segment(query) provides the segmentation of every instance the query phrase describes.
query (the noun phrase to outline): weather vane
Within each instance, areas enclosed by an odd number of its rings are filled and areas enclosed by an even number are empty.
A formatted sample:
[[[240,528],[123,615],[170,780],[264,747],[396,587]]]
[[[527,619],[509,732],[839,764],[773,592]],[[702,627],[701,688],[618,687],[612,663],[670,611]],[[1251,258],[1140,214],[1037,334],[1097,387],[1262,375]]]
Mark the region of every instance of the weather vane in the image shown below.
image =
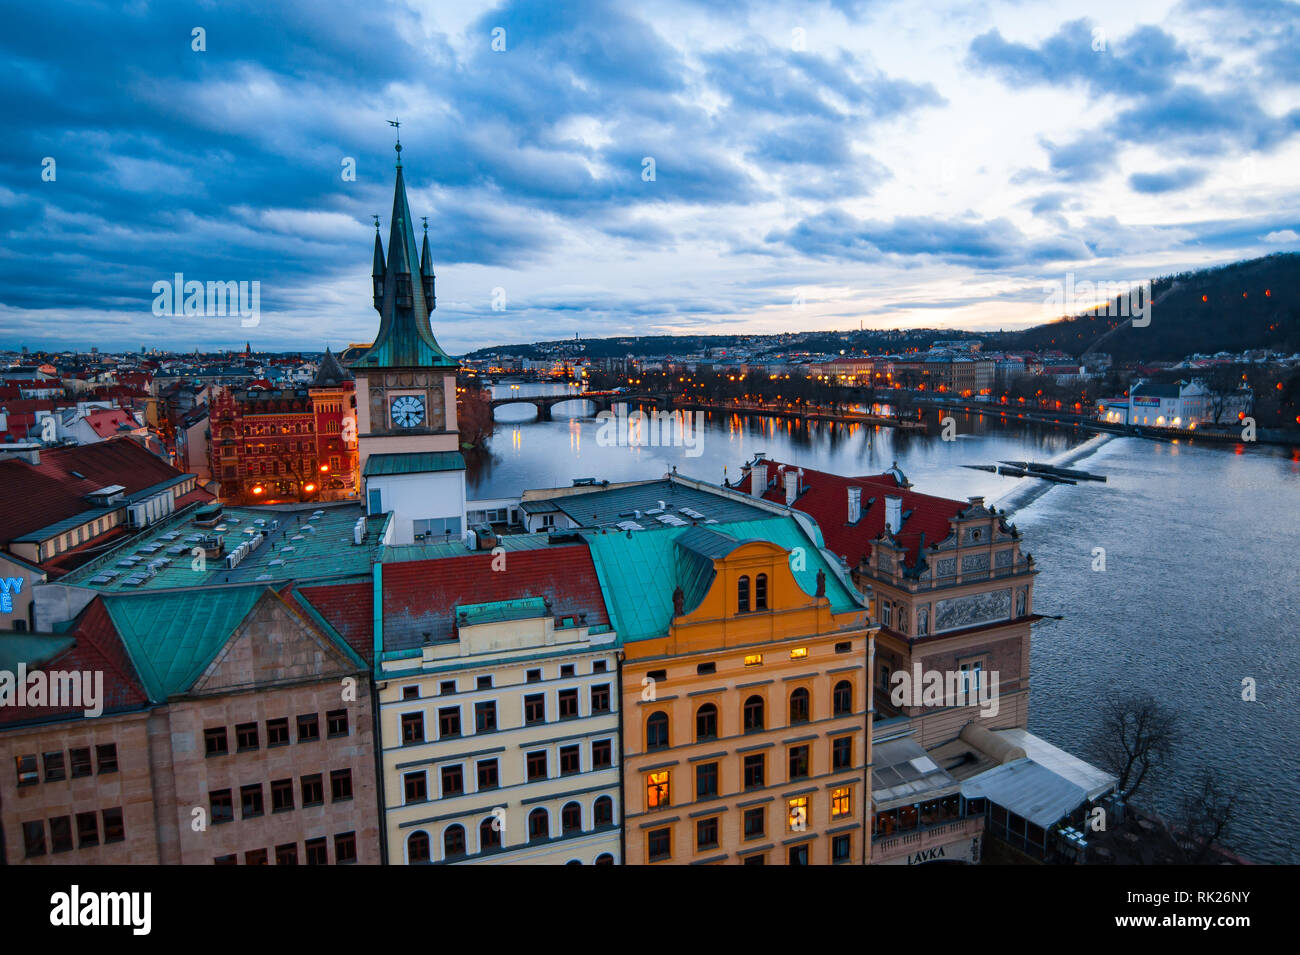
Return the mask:
[[[372,214],[377,232],[379,231],[380,225],[380,216],[377,214]]]
[[[425,232],[427,233],[428,223],[428,217],[426,216],[421,217]]]

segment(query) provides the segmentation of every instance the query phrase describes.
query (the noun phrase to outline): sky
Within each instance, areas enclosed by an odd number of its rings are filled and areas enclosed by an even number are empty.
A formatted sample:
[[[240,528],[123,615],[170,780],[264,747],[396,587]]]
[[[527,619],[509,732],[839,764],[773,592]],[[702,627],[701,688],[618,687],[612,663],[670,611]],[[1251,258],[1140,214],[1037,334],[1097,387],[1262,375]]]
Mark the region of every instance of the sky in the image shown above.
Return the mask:
[[[732,334],[867,328],[1015,329],[1054,319],[1067,281],[1118,284],[1300,247],[1300,4],[1283,0],[914,3],[907,0],[466,3],[2,2],[3,137],[0,141],[0,348],[202,349],[313,350],[371,341],[378,326],[369,283],[376,213],[387,242],[398,118],[412,215],[426,217],[437,277],[436,336],[451,353],[500,344],[630,334]],[[165,314],[155,290],[179,273],[189,281],[258,284],[256,315]]]

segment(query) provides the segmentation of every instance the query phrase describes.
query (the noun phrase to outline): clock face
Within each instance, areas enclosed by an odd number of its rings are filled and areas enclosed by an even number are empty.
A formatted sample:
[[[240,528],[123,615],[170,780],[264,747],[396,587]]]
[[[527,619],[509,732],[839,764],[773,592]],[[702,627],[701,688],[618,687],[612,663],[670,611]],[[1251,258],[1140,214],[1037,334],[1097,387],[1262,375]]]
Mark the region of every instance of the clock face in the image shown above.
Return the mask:
[[[413,428],[421,424],[425,418],[425,409],[424,400],[421,396],[407,395],[395,397],[391,404],[391,417],[395,426],[402,428]]]

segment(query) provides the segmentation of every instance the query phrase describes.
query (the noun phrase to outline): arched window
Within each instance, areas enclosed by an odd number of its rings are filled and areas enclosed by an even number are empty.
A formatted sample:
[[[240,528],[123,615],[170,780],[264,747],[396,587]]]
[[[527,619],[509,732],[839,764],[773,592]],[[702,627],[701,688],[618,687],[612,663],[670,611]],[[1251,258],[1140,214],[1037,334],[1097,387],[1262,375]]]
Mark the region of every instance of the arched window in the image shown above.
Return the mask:
[[[407,850],[408,864],[415,864],[428,863],[430,859],[430,842],[428,834],[423,831],[415,831],[408,837]]]
[[[739,579],[737,584],[738,602],[738,613],[750,612],[750,580],[748,576],[742,575]]]
[[[574,859],[576,860],[571,860],[565,864],[571,866],[578,865],[582,865],[582,861]]]
[[[758,574],[755,580],[755,610],[768,610],[768,579],[766,574]]]
[[[500,848],[501,844],[501,838],[500,829],[495,824],[495,817],[490,817],[481,821],[479,827],[480,851],[488,851]]]
[[[580,805],[574,801],[564,805],[561,816],[561,826],[563,834],[580,832],[582,827],[581,818],[582,814]]]
[[[465,831],[462,825],[453,824],[444,831],[444,858],[449,859],[464,856],[466,851],[465,842]]]
[[[698,741],[716,739],[718,731],[718,713],[717,706],[712,703],[705,703],[698,708],[696,716],[696,736]]]
[[[613,821],[613,803],[611,797],[607,796],[601,796],[595,801],[593,809],[594,820],[595,826],[610,825]]]
[[[646,725],[646,749],[652,750],[669,747],[669,720],[667,714],[662,711],[656,711],[648,717]]]
[[[614,857],[608,853],[600,854],[595,861],[595,865],[614,865],[615,863]]]
[[[764,702],[761,696],[753,695],[745,701],[743,713],[743,725],[745,733],[764,730]]]
[[[833,692],[833,716],[842,716],[852,714],[852,684],[848,681],[840,681],[835,686]]]
[[[794,724],[808,722],[810,717],[810,694],[806,688],[798,688],[791,693],[789,703],[789,723]]]
[[[528,818],[528,834],[530,842],[543,840],[549,837],[549,817],[547,811],[543,808],[533,809]]]

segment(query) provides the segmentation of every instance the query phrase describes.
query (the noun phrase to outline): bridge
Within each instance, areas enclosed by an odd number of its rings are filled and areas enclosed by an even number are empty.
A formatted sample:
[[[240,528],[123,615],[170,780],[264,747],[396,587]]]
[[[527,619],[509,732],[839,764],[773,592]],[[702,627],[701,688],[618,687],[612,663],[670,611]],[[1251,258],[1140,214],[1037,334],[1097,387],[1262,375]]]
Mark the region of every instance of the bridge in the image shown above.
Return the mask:
[[[552,421],[552,410],[556,404],[572,401],[584,401],[594,406],[595,412],[611,409],[614,404],[623,403],[630,405],[651,404],[660,409],[671,409],[670,397],[645,394],[617,394],[602,392],[590,395],[581,393],[571,394],[525,396],[512,396],[492,399],[490,403],[493,411],[502,406],[516,404],[526,404],[534,406],[537,411],[537,421]]]

